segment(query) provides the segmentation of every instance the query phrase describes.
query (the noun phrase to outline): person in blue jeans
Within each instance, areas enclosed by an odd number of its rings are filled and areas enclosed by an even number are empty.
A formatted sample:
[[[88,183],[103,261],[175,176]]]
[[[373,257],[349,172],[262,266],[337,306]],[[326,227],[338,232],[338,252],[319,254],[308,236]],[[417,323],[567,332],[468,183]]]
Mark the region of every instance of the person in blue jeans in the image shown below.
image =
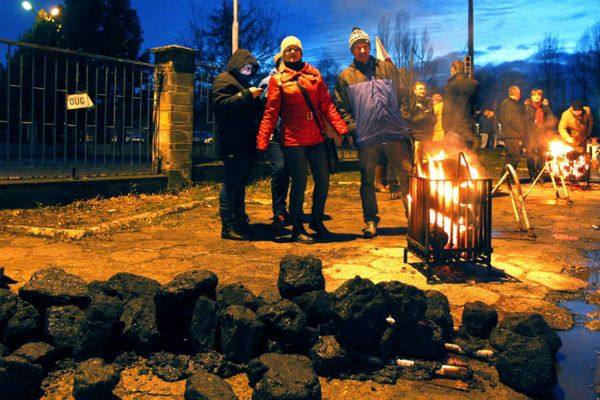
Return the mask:
[[[271,170],[271,189],[272,201],[273,221],[271,226],[276,229],[281,229],[290,224],[289,217],[287,210],[287,199],[290,182],[290,175],[289,170],[286,165],[281,145],[281,141],[279,127],[279,122],[270,140],[269,147],[269,151]],[[282,60],[282,53],[277,53],[274,57],[275,68],[270,71],[270,75],[266,77],[260,82],[259,87],[265,90],[262,95],[264,100],[266,98],[270,77],[275,74]]]

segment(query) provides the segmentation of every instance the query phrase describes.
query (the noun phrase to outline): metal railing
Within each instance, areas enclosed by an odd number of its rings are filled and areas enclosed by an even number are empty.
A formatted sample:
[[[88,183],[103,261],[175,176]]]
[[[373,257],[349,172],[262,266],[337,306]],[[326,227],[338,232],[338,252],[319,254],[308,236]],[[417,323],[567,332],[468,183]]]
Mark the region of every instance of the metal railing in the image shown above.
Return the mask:
[[[10,177],[46,177],[107,175],[151,172],[152,156],[154,85],[154,65],[146,63],[0,39],[0,48],[5,49],[5,59],[0,61],[0,179]],[[67,109],[67,95],[86,93],[95,106],[85,109]]]

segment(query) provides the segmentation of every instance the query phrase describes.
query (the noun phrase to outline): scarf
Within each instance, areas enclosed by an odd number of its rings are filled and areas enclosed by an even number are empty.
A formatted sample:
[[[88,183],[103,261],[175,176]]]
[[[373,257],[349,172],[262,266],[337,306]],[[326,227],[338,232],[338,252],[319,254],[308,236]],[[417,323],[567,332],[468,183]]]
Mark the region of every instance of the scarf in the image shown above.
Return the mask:
[[[532,105],[535,111],[535,116],[534,114],[535,122],[536,126],[540,127],[543,126],[544,122],[544,112],[542,108],[542,102],[537,103],[532,101]]]

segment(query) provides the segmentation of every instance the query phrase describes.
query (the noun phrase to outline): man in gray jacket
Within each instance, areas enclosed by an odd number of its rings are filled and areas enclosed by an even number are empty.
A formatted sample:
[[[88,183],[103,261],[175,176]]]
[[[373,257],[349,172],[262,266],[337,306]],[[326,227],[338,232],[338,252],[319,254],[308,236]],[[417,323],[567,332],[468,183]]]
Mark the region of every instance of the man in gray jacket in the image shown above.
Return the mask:
[[[519,102],[521,96],[521,92],[519,86],[511,86],[508,90],[508,97],[501,103],[499,111],[499,117],[501,125],[501,137],[505,144],[506,149],[505,158],[505,164],[511,164],[516,171],[520,157],[520,153],[521,143],[524,139],[526,134],[526,126],[522,108]]]

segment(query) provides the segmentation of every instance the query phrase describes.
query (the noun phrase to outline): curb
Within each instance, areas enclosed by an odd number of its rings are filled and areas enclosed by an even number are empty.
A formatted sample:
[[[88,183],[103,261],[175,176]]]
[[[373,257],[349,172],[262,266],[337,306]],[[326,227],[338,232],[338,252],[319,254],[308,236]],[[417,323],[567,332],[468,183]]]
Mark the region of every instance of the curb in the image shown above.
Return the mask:
[[[76,229],[41,227],[35,227],[20,225],[5,225],[5,228],[16,233],[24,233],[36,236],[59,238],[79,239],[96,234],[105,233],[118,228],[126,228],[139,221],[150,221],[162,216],[186,211],[194,208],[203,203],[203,201],[193,201],[188,203],[177,205],[157,211],[143,213],[131,216],[119,218],[108,222],[101,223],[95,226]]]

